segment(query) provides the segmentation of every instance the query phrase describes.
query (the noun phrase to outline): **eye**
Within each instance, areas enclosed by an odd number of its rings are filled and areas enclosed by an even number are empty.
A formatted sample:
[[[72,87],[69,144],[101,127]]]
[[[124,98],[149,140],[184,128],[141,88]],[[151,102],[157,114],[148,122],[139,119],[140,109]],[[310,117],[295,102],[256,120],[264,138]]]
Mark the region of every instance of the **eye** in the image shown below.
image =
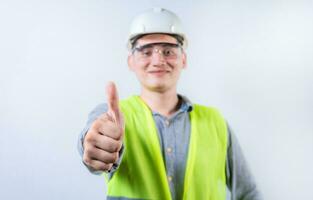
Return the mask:
[[[169,57],[167,56],[172,56],[176,54],[174,53],[173,49],[169,48],[163,50],[163,55]]]
[[[147,57],[152,55],[153,49],[149,48],[144,48],[146,49],[143,49],[140,51],[141,55]]]

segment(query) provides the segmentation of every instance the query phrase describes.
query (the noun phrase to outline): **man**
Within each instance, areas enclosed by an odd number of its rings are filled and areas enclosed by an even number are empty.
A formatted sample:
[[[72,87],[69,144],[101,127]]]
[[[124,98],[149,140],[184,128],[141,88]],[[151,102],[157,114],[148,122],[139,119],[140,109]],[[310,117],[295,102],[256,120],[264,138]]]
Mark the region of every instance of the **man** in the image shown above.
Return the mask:
[[[231,198],[241,200],[261,199],[251,176],[239,146],[225,121],[216,109],[191,103],[187,98],[177,93],[177,82],[182,71],[186,66],[187,57],[185,51],[187,40],[178,17],[173,13],[167,10],[159,8],[154,8],[137,16],[132,23],[128,43],[129,52],[128,59],[129,68],[135,73],[141,85],[141,92],[139,96],[134,96],[119,102],[117,90],[113,82],[109,83],[106,90],[107,104],[101,104],[90,114],[88,122],[80,137],[79,148],[85,165],[94,173],[105,173],[108,177],[107,188],[108,199],[205,199],[215,200],[226,199],[227,186],[231,192]]]

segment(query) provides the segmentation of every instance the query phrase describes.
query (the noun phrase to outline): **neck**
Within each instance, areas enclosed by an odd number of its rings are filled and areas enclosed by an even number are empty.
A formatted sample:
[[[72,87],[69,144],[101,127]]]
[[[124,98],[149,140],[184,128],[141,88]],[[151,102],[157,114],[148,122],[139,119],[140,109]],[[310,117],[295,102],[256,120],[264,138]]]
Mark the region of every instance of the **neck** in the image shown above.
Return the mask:
[[[147,91],[143,89],[140,96],[142,100],[146,103],[151,110],[160,114],[166,117],[170,116],[178,110],[179,106],[179,99],[175,88],[171,91],[161,92]]]

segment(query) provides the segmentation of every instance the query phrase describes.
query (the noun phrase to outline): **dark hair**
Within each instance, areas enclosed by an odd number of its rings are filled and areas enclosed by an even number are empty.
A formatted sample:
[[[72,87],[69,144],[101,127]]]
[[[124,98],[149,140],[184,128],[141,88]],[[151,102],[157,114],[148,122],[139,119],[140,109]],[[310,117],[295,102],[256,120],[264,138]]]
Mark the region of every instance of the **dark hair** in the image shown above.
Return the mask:
[[[138,35],[130,39],[131,47],[132,50],[135,47],[138,40],[139,39],[147,35],[152,34],[153,33],[147,33],[149,34],[144,34]],[[173,37],[174,37],[181,46],[183,46],[184,38],[182,36],[175,34],[165,34]],[[164,34],[163,32],[162,34]]]

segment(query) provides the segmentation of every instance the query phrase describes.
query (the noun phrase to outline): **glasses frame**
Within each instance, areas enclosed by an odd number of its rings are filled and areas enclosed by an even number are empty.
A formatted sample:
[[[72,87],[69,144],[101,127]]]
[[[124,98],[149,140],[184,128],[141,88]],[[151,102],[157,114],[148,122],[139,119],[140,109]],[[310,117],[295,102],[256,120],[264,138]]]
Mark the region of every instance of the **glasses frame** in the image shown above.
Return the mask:
[[[158,43],[151,43],[140,46],[135,46],[137,47],[132,48],[132,54],[134,55],[136,51],[139,52],[143,52],[143,50],[144,50],[151,47],[153,48],[153,52],[158,52],[156,53],[162,54],[163,58],[167,59],[171,59],[169,58],[168,57],[164,55],[163,51],[161,51],[158,49],[157,49],[158,51],[155,51],[154,46],[155,46],[172,47],[177,48],[181,50],[183,50],[181,45],[178,43],[171,43],[162,42]],[[146,58],[144,59],[148,59],[152,56],[151,55],[148,57],[144,57],[141,59]],[[175,57],[176,59],[178,55],[175,55]]]

